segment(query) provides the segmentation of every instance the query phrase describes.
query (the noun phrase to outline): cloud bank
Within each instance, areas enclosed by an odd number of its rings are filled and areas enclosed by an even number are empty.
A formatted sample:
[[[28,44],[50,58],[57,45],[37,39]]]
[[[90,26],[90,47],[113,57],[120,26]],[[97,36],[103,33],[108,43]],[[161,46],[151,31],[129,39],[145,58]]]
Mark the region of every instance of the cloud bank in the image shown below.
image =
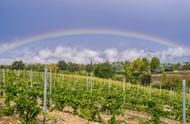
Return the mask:
[[[17,60],[21,60],[27,63],[46,63],[44,64],[52,63],[56,63],[60,60],[64,60],[68,62],[72,62],[76,63],[85,64],[89,63],[92,61],[94,63],[98,63],[106,61],[112,62],[117,61],[132,61],[137,58],[141,58],[146,57],[150,59],[154,56],[156,56],[160,58],[162,62],[172,62],[180,60],[188,60],[189,57],[190,59],[190,49],[181,47],[175,48],[169,48],[161,51],[157,51],[155,52],[143,50],[135,49],[128,49],[121,51],[117,50],[119,49],[111,48],[106,49],[103,51],[98,51],[90,49],[79,49],[63,46],[58,46],[54,49],[44,48],[37,51],[29,49],[23,49],[8,53],[10,54],[6,57],[1,57],[0,60],[0,64],[10,64],[14,61]],[[5,44],[4,46],[0,46],[0,48],[6,47]]]

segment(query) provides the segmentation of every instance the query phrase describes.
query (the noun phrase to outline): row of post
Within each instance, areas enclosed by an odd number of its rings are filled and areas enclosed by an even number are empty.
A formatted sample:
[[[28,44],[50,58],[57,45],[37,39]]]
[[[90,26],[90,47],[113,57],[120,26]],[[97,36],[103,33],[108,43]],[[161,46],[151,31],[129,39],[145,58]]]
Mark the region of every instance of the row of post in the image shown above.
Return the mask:
[[[46,123],[46,105],[47,89],[47,83],[48,71],[46,67],[44,75],[44,103],[43,101],[44,105],[43,105],[44,121],[42,122]],[[182,84],[183,94],[182,92],[183,103],[182,108],[183,106],[183,124],[186,124],[186,82],[187,81],[183,80]],[[52,93],[52,69],[50,69],[50,106],[52,103],[51,97]],[[126,94],[125,86],[126,88],[125,83],[125,78],[123,81],[123,90],[124,96],[123,101],[125,104],[125,92]],[[92,94],[93,84],[92,79],[92,75],[91,73],[90,80],[90,86],[91,96]],[[6,76],[5,72],[5,68],[3,71],[3,84],[5,84],[5,77],[6,79],[5,74]],[[30,74],[31,88],[32,86],[32,81],[33,73],[31,69]],[[110,92],[111,84],[111,80],[109,79],[108,85],[109,89],[109,94]],[[151,91],[152,87],[150,83],[150,85],[150,100],[152,97]],[[56,78],[56,73],[55,71],[54,80],[54,86],[56,82],[56,80],[55,82]],[[62,86],[64,82],[64,75],[62,75]],[[87,78],[87,91],[89,86],[89,81]],[[161,92],[161,85],[160,87],[160,94]]]

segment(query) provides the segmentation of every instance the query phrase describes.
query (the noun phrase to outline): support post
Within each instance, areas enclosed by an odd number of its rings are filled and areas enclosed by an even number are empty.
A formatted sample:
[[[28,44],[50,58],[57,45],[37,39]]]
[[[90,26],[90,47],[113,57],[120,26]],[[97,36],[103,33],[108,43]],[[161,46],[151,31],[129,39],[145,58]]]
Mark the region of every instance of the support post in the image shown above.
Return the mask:
[[[92,94],[92,86],[93,88],[92,81],[92,72],[91,75],[90,79],[91,91],[91,96]]]
[[[123,94],[124,94],[123,99],[124,105],[125,103],[125,88],[126,90],[125,84],[126,80],[125,82],[125,77],[123,80]]]
[[[44,79],[44,98],[43,111],[43,116],[44,116],[43,120],[43,124],[46,124],[46,101],[47,87],[47,68],[45,68]]]
[[[50,68],[50,106],[51,108],[52,100],[52,96],[51,98],[52,94],[52,68]]]
[[[152,98],[152,84],[150,82],[150,101]]]
[[[183,124],[186,124],[186,80],[183,80],[183,97],[182,95],[183,99]]]
[[[110,90],[111,84],[110,77],[109,80],[109,84],[108,85],[109,89],[109,93],[110,95]]]

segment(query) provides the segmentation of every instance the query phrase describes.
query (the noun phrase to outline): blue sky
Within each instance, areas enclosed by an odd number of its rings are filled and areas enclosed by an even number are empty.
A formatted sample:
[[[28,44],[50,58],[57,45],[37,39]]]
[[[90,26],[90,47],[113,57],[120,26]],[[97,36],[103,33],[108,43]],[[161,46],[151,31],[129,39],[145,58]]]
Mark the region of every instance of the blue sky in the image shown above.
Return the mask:
[[[170,40],[186,47],[186,53],[189,52],[190,42],[189,33],[190,35],[190,6],[190,1],[186,0],[114,0],[55,0],[57,1],[49,0],[31,0],[33,1],[19,0],[14,1],[8,0],[0,0],[0,46],[8,46],[12,41],[22,39],[31,36],[39,35],[44,33],[65,30],[102,28],[116,30],[136,32],[141,32]],[[167,52],[170,50],[164,46],[156,44],[150,44],[143,41],[139,41],[136,39],[117,37],[99,36],[96,35],[87,37],[86,36],[55,39],[48,40],[44,43],[30,44],[19,49],[30,51],[36,45],[35,53],[39,54],[42,49],[55,51],[59,45],[73,49],[81,48],[80,50],[88,49],[99,52],[100,54],[108,49],[116,49],[120,52],[130,49],[159,52],[163,51]],[[19,48],[15,48],[0,56],[3,60],[19,58],[20,60],[25,54],[13,54]],[[176,57],[181,57],[187,61],[189,57],[184,53]],[[5,58],[5,54],[9,56],[9,58]],[[118,44],[128,44],[122,46]]]

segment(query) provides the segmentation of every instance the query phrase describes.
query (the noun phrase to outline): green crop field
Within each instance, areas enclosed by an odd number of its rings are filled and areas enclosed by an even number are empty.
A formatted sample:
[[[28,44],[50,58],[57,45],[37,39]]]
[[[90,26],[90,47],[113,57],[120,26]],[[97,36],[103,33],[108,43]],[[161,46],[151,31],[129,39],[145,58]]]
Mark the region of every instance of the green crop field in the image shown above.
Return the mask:
[[[139,123],[171,123],[173,121],[177,123],[182,121],[182,94],[177,92],[158,89],[156,89],[149,87],[144,87],[140,85],[136,85],[125,82],[121,82],[103,79],[99,78],[74,75],[60,74],[55,74],[47,73],[47,98],[46,102],[47,112],[43,114],[44,94],[44,80],[45,74],[41,72],[19,71],[6,70],[5,76],[1,76],[1,82],[0,113],[1,117],[17,115],[19,122],[26,123],[43,123],[43,116],[40,120],[39,116],[47,115],[46,119],[50,121],[54,117],[48,118],[48,113],[53,111],[57,111],[61,112],[67,107],[72,107],[72,114],[92,122],[103,123],[126,123],[129,121],[121,118],[127,111],[143,112],[147,113],[149,117],[145,120],[146,119],[139,120]],[[187,120],[190,121],[190,97],[188,94],[186,98],[187,106],[186,107],[187,115]],[[103,114],[110,116],[110,119],[106,121]],[[170,121],[164,122],[164,118]],[[4,72],[1,70],[1,74]]]

